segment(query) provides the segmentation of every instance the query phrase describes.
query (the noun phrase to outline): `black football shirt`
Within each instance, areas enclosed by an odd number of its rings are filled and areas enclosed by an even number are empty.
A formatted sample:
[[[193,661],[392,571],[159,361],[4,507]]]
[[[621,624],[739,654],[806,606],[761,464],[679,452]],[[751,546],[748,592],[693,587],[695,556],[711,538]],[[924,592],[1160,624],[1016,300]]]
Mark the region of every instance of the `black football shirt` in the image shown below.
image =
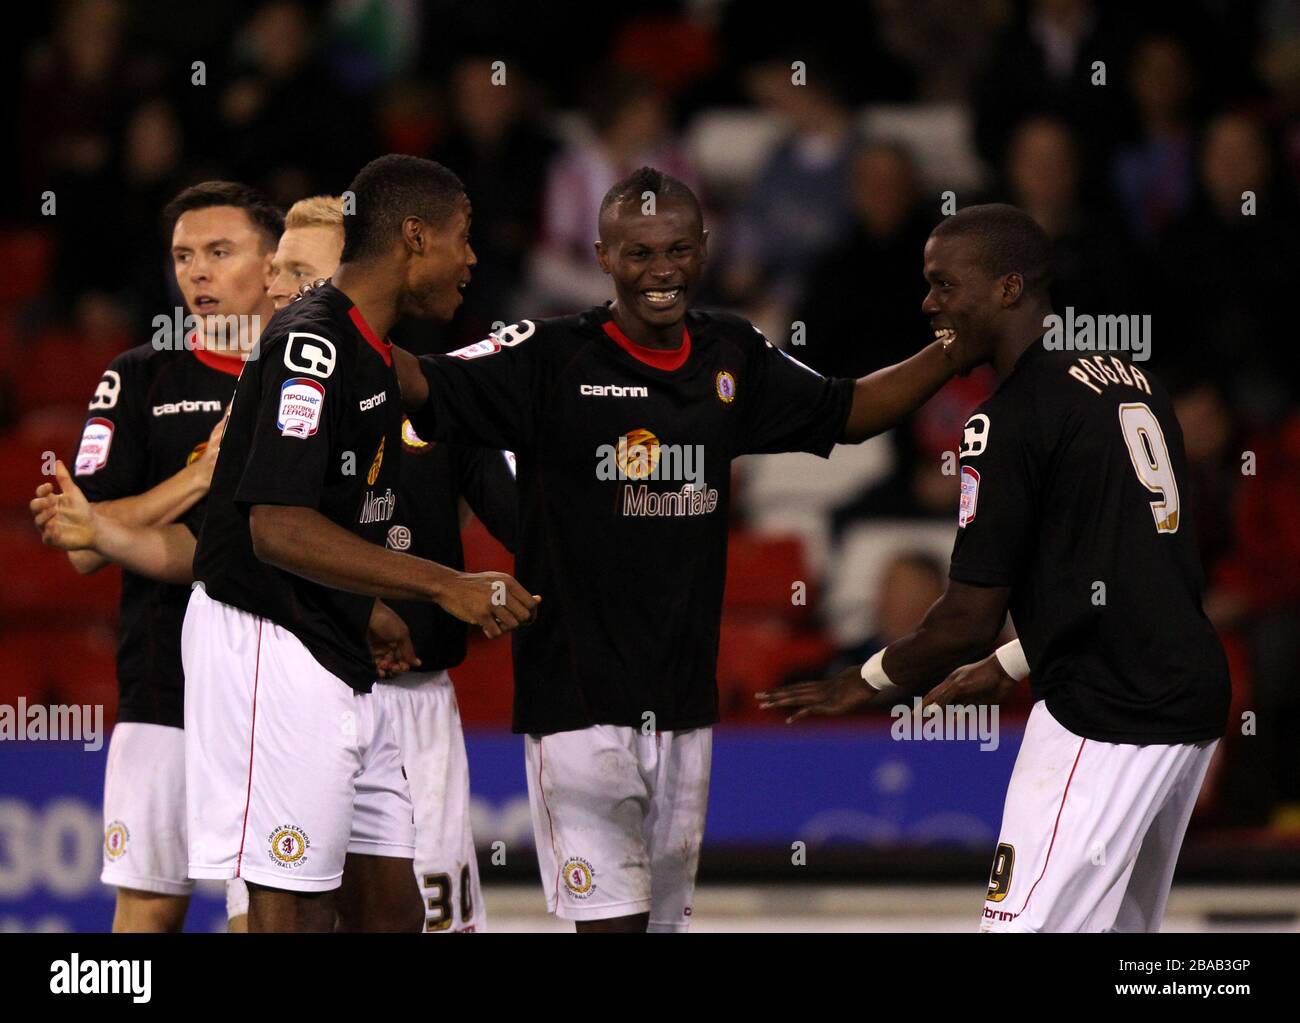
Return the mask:
[[[396,510],[401,450],[401,408],[389,343],[379,340],[344,293],[325,283],[276,314],[263,332],[256,358],[249,361],[239,381],[215,471],[195,557],[195,574],[211,598],[274,622],[295,635],[322,666],[358,691],[369,691],[376,676],[365,637],[373,598],[328,588],[260,561],[253,552],[248,510],[259,504],[314,508],[334,523],[376,545],[384,544]]]
[[[89,414],[72,467],[76,482],[91,502],[103,502],[137,495],[166,480],[200,456],[231,397],[242,363],[197,349],[159,350],[147,343],[129,350],[110,362],[87,409]],[[179,642],[189,589],[123,571],[116,660],[119,689],[118,721],[183,727],[183,677]],[[202,516],[199,504],[181,520],[195,531]]]
[[[459,498],[463,498],[496,539],[512,553],[516,545],[517,499],[512,456],[498,450],[422,440],[406,419],[402,429],[403,452],[396,514],[387,534],[386,546],[460,571],[465,568],[461,537]],[[387,601],[410,628],[413,647],[421,661],[420,672],[433,671],[455,667],[466,657],[467,625],[431,602]]]
[[[949,576],[963,583],[1011,587],[1010,612],[1030,664],[1032,692],[1064,727],[1085,738],[1131,744],[1187,743],[1217,737],[1224,733],[1230,694],[1225,654],[1201,604],[1203,576],[1191,521],[1182,433],[1164,388],[1146,371],[1119,357],[1047,350],[1038,341],[1024,353],[998,389],[966,422],[960,460],[961,490],[958,531]]]
[[[826,456],[841,436],[851,403],[852,381],[826,379],[774,348],[747,321],[728,314],[689,312],[681,348],[669,351],[642,348],[623,335],[604,306],[579,315],[518,323],[456,353],[421,357],[430,399],[411,419],[420,437],[510,449],[517,454],[519,525],[516,573],[522,585],[543,597],[535,623],[514,632],[515,678],[514,731],[543,734],[604,724],[674,730],[710,725],[718,719],[716,664],[725,571],[731,460],[745,453],[807,451]]]

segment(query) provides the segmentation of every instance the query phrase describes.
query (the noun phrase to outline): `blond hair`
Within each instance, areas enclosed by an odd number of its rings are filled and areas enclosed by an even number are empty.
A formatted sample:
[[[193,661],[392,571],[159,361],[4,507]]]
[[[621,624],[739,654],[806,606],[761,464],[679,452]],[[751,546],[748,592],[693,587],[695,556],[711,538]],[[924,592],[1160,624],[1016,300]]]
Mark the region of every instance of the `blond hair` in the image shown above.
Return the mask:
[[[321,195],[307,198],[294,203],[285,216],[285,229],[301,228],[318,226],[343,228],[342,197]]]

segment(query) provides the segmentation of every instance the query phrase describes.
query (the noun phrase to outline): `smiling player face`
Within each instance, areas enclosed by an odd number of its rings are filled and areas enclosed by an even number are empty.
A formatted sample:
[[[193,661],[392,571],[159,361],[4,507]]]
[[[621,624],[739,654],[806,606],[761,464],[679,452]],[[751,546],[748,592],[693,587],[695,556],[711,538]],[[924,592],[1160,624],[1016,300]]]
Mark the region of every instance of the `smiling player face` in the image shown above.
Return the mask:
[[[443,322],[449,321],[464,300],[463,293],[471,278],[471,268],[478,262],[469,241],[471,211],[468,199],[463,197],[456,211],[440,229],[421,222],[419,232],[423,247],[421,254],[410,262],[402,313],[416,317]]]
[[[321,225],[285,229],[271,263],[271,281],[267,292],[277,310],[282,309],[292,301],[302,284],[331,276],[339,266],[344,238],[342,228]]]
[[[703,231],[698,213],[689,203],[674,199],[660,199],[655,214],[643,215],[639,204],[629,203],[612,206],[601,219],[601,239],[597,244],[598,264],[613,278],[618,316],[630,333],[639,326],[642,332],[657,333],[681,323],[703,270],[706,257],[707,232]]]
[[[922,311],[929,319],[936,338],[942,339],[948,331],[956,334],[955,345],[962,347],[958,362],[969,366],[991,358],[997,338],[997,317],[1003,308],[1002,278],[990,277],[976,262],[974,240],[960,236],[952,237],[929,237],[924,250],[924,275],[930,289],[922,303]]]
[[[225,330],[226,316],[247,316],[266,311],[266,284],[270,270],[272,252],[263,233],[257,229],[244,210],[233,206],[215,206],[185,212],[177,220],[173,231],[171,251],[177,283],[189,312],[202,319],[207,338],[214,339]]]

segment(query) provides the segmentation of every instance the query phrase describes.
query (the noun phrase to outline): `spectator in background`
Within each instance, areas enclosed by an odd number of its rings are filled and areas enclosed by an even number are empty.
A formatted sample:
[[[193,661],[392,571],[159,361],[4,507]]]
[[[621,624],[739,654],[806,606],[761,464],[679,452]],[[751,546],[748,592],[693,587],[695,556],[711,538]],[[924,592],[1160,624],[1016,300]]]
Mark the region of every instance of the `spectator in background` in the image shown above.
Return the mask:
[[[853,220],[852,167],[859,141],[850,110],[837,93],[831,67],[813,57],[804,61],[807,76],[804,85],[792,82],[792,59],[774,59],[751,68],[746,77],[749,92],[762,107],[788,124],[788,132],[768,155],[733,223],[729,226],[728,263],[722,282],[725,299],[747,307],[749,318],[779,338],[785,335],[791,312],[801,300],[806,279],[816,260],[843,238]]]
[[[1137,46],[1130,65],[1129,83],[1138,121],[1138,138],[1116,152],[1112,167],[1113,184],[1131,235],[1144,244],[1153,245],[1167,227],[1189,207],[1194,187],[1194,127],[1192,117],[1193,74],[1187,49],[1178,39],[1163,34],[1145,37]]]
[[[532,258],[529,274],[533,294],[527,301],[550,313],[602,303],[608,298],[608,283],[596,264],[594,244],[598,236],[598,212],[603,195],[613,184],[641,166],[653,166],[696,187],[696,181],[678,141],[671,132],[671,114],[658,88],[641,76],[610,69],[592,81],[588,117],[591,134],[573,140],[552,158],[547,174],[543,203],[541,244]]]
[[[998,43],[976,90],[975,144],[980,155],[990,167],[1005,167],[1007,146],[1019,120],[1035,113],[1053,113],[1078,127],[1090,165],[1085,168],[1085,178],[1100,177],[1114,128],[1116,81],[1101,87],[1092,85],[1093,63],[1101,59],[1112,75],[1120,67],[1114,59],[1114,33],[1102,31],[1100,14],[1089,0],[1034,0],[1024,22],[1011,25]]]
[[[1276,187],[1268,143],[1260,126],[1246,114],[1230,113],[1215,117],[1205,130],[1200,162],[1200,195],[1193,209],[1169,231],[1160,250],[1159,264],[1165,276],[1162,291],[1169,309],[1156,322],[1153,350],[1158,370],[1167,366],[1184,373],[1211,371],[1228,382],[1230,401],[1258,422],[1276,420],[1295,394],[1300,375],[1290,349],[1276,344],[1278,298],[1288,293],[1300,258],[1294,196]],[[1254,193],[1254,213],[1246,195]]]
[[[1231,511],[1237,487],[1241,480],[1240,439],[1235,417],[1224,392],[1222,380],[1212,377],[1202,377],[1183,382],[1176,378],[1169,383],[1176,415],[1182,429],[1189,479],[1180,486],[1182,500],[1190,502],[1202,565],[1214,566],[1227,552],[1232,540]]]
[[[831,512],[832,535],[837,537],[851,524],[862,519],[925,519],[949,521],[955,516],[959,494],[955,460],[961,444],[963,426],[976,407],[991,394],[998,379],[987,365],[964,377],[953,378],[912,416],[889,433],[893,449],[893,465],[889,474]]]
[[[879,141],[863,144],[852,161],[852,226],[849,238],[816,261],[808,278],[804,298],[793,318],[803,325],[804,344],[789,351],[825,376],[859,377],[912,355],[931,340],[931,331],[919,310],[927,288],[921,272],[921,255],[933,222],[918,205],[917,173],[909,150],[900,143]]]
[[[209,155],[220,158],[229,176],[262,184],[275,200],[287,205],[303,195],[338,187],[374,150],[370,130],[372,118],[336,85],[327,66],[318,61],[313,43],[316,27],[303,4],[290,0],[271,0],[256,9],[235,41],[234,65],[218,98],[216,131],[211,133]]]
[[[57,212],[77,221],[77,236],[62,235],[55,253],[54,287],[63,308],[54,314],[61,319],[73,298],[89,288],[101,286],[102,261],[85,259],[77,244],[86,237],[112,237],[112,201],[105,198],[117,194],[116,138],[130,93],[128,68],[122,53],[123,7],[113,0],[77,0],[59,7],[51,40],[34,51],[22,99],[20,159],[25,162],[24,183],[31,198],[54,192]],[[56,217],[49,221],[58,229],[64,221]]]
[[[874,628],[870,636],[855,646],[840,650],[825,670],[827,678],[851,665],[863,663],[879,650],[914,631],[930,607],[943,594],[946,578],[944,567],[928,554],[915,551],[902,551],[891,559],[881,574],[874,610]]]
[[[478,262],[473,272],[473,281],[455,323],[453,341],[471,342],[487,335],[494,321],[515,319],[515,296],[521,286],[527,255],[539,235],[544,169],[555,146],[551,139],[533,124],[532,111],[525,106],[532,89],[512,60],[507,87],[493,83],[492,57],[467,57],[454,67],[450,76],[451,132],[430,156],[456,171],[483,215],[474,219],[472,238]],[[590,246],[580,254],[594,265]]]
[[[1209,575],[1211,584],[1204,599],[1205,612],[1220,631],[1242,641],[1248,662],[1252,698],[1247,705],[1256,716],[1256,727],[1240,745],[1239,779],[1234,789],[1262,823],[1273,810],[1273,821],[1294,830],[1300,826],[1300,759],[1296,755],[1296,738],[1300,731],[1300,615],[1300,525],[1295,510],[1300,507],[1300,414],[1293,410],[1285,421],[1248,439],[1246,449],[1257,458],[1255,475],[1242,475],[1233,509],[1231,548]]]
[[[1021,122],[1012,134],[1005,171],[1010,202],[1028,212],[1043,227],[1053,244],[1053,276],[1052,295],[1055,309],[1073,305],[1080,313],[1130,314],[1136,312],[1138,272],[1135,257],[1120,225],[1103,205],[1083,203],[1079,150],[1072,130],[1065,121],[1053,115],[1034,115]]]

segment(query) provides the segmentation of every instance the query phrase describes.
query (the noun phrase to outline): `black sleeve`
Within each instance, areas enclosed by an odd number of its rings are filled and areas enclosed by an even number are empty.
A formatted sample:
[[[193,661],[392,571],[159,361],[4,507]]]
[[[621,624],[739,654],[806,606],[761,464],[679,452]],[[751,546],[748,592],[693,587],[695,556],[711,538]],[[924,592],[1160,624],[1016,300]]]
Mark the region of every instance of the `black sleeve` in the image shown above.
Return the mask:
[[[510,452],[479,447],[452,445],[452,451],[457,473],[459,490],[476,516],[482,521],[492,536],[513,554],[516,548],[518,505],[513,456]]]
[[[853,380],[827,378],[763,340],[749,362],[749,382],[736,381],[737,391],[748,385],[746,405],[745,451],[749,453],[808,452],[827,457],[842,435],[852,401]]]
[[[295,368],[314,361],[291,356],[284,338],[264,343],[255,376],[244,372],[234,402],[257,401],[247,460],[234,497],[236,504],[246,508],[260,503],[318,508],[348,398],[352,347],[327,338],[298,334],[294,343],[323,342],[333,346],[330,360],[313,360],[330,366],[325,376]],[[245,394],[245,377],[251,385]]]
[[[529,447],[532,435],[534,382],[539,342],[533,338],[537,328],[532,321],[524,320],[472,345],[446,355],[420,356],[419,363],[430,388],[426,405],[408,417],[421,438],[517,451]]]
[[[105,501],[136,495],[148,489],[149,441],[147,405],[149,401],[150,382],[137,357],[128,352],[115,358],[105,371],[88,406],[88,415],[73,465],[73,472],[79,486],[90,502]]]
[[[952,555],[949,574],[953,580],[978,585],[1011,586],[1031,551],[1039,515],[1037,504],[1039,470],[1035,439],[1026,413],[1005,406],[977,411],[964,425],[960,462],[961,493],[958,517],[959,528]]]

